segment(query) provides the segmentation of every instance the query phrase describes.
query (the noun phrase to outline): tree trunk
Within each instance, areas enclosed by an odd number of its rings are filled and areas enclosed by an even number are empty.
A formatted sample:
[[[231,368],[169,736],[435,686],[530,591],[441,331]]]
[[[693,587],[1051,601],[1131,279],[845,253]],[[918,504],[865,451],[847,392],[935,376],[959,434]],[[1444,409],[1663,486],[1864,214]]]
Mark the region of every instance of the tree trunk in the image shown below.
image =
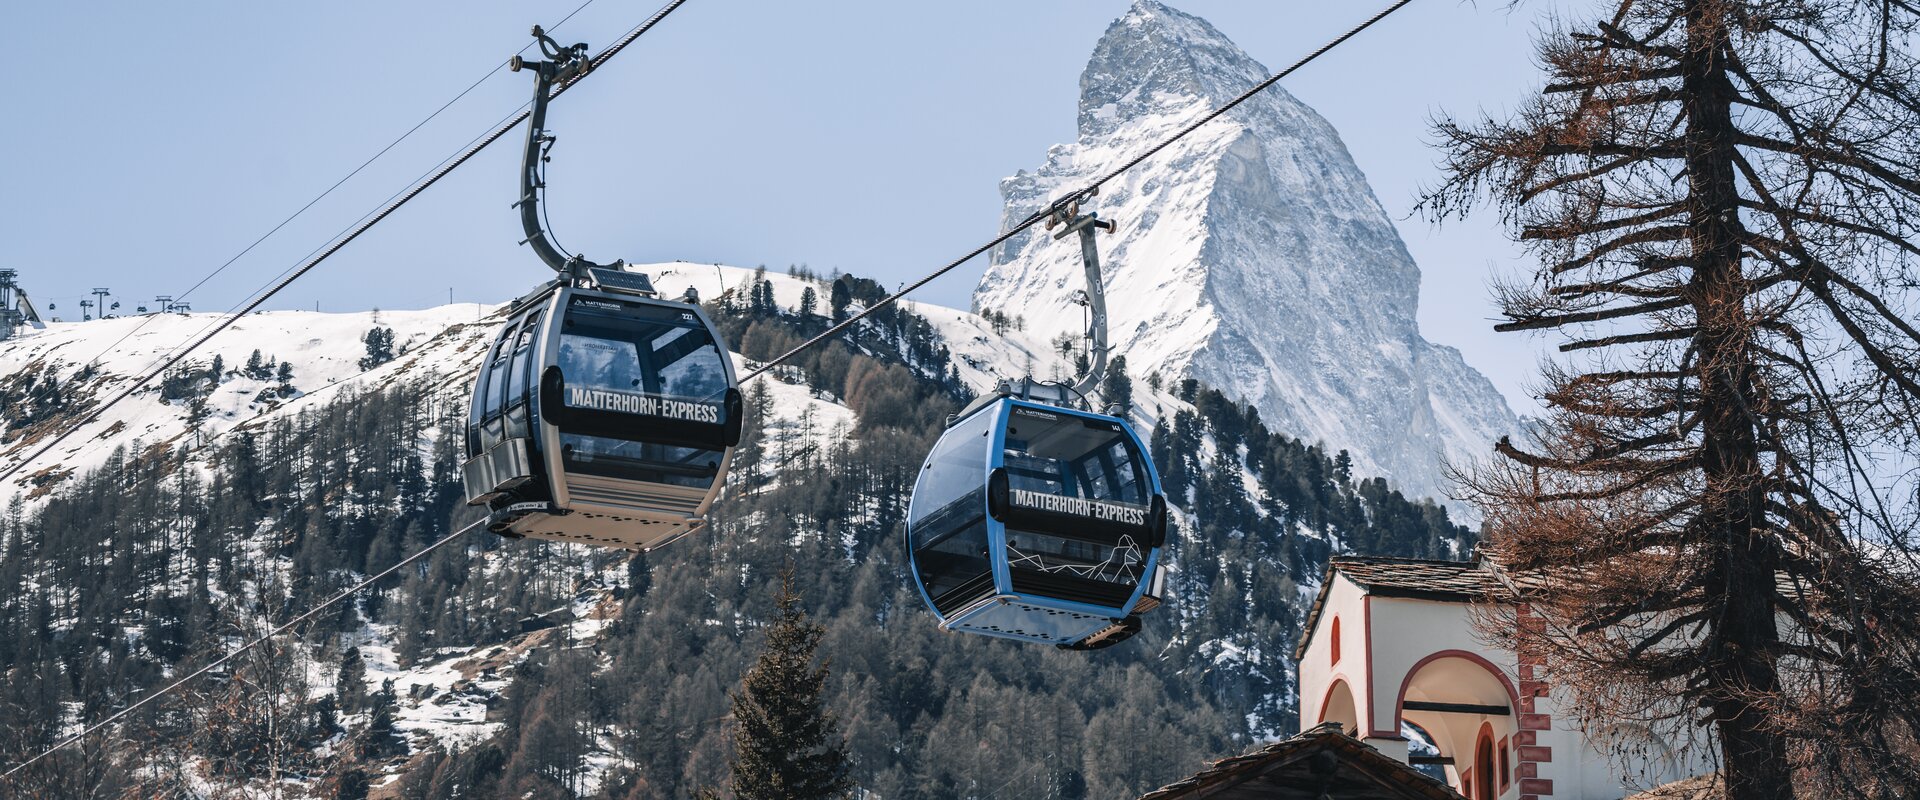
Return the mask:
[[[1708,680],[1712,717],[1718,733],[1728,800],[1793,800],[1784,736],[1769,728],[1754,700],[1779,692],[1779,678],[1774,661],[1780,643],[1772,600],[1776,555],[1771,541],[1762,534],[1764,488],[1755,418],[1749,413],[1755,399],[1753,330],[1746,311],[1750,288],[1743,273],[1743,251],[1731,108],[1735,93],[1725,60],[1729,33],[1721,0],[1694,0],[1687,5],[1688,42],[1683,93],[1686,111],[1685,164],[1693,201],[1688,220],[1696,265],[1686,294],[1699,324],[1693,341],[1703,405],[1703,472],[1706,501],[1698,524],[1715,554],[1721,610],[1710,622]]]

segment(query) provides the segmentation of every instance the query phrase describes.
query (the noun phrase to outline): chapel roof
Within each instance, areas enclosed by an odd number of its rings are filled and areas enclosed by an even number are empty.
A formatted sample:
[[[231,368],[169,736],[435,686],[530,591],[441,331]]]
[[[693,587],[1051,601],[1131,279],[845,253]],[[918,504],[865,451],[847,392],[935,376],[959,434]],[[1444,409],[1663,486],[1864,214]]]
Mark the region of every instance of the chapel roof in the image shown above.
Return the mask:
[[[1462,800],[1462,796],[1441,782],[1347,734],[1338,723],[1327,723],[1244,755],[1220,760],[1197,774],[1144,795],[1140,800],[1303,800],[1326,797],[1342,800]]]

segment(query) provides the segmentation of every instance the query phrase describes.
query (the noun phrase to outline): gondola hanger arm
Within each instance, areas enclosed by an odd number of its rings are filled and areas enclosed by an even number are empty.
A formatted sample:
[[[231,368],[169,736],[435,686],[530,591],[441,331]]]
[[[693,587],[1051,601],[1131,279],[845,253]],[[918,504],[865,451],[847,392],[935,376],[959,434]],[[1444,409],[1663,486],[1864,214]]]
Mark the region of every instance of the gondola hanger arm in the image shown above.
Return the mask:
[[[535,85],[522,161],[518,199],[516,204],[525,236],[521,243],[530,246],[545,264],[566,278],[581,279],[592,269],[618,268],[621,264],[601,265],[560,249],[542,223],[540,205],[545,185],[541,166],[546,162],[555,139],[546,129],[545,122],[549,103],[556,93],[555,89],[579,78],[590,70],[593,62],[587,57],[588,44],[582,43],[562,47],[537,24],[531,29],[546,60],[529,61],[516,54],[509,62],[509,69],[515,72],[530,71],[534,73]]]

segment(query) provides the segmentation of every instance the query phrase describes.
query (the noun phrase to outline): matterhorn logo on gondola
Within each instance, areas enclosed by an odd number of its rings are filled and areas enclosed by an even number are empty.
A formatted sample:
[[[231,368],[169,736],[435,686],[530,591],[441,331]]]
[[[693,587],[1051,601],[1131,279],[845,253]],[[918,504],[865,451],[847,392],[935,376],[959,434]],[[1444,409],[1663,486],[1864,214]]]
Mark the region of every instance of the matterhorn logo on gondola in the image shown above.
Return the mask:
[[[719,424],[721,415],[720,407],[712,404],[662,398],[649,395],[568,386],[567,404],[572,407],[661,417],[682,421]]]
[[[1146,520],[1146,509],[1125,504],[1099,501],[1086,498],[1060,496],[1038,491],[1016,489],[1011,491],[1011,498],[1014,505],[1055,513],[1059,513],[1133,525],[1144,525]]]

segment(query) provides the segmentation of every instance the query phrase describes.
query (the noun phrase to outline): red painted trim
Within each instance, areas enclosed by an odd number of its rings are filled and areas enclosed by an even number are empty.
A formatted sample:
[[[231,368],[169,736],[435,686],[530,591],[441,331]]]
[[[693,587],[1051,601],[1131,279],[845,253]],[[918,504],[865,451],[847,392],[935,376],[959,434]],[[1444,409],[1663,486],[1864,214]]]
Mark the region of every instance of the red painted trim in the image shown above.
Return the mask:
[[[1317,718],[1317,724],[1326,722],[1326,712],[1328,704],[1335,689],[1343,684],[1347,686],[1350,699],[1353,695],[1350,682],[1344,674],[1334,674],[1327,690],[1324,694],[1318,710]],[[1356,702],[1356,717],[1359,706]],[[1356,719],[1356,727],[1360,721]]]
[[[1404,719],[1403,704],[1412,680],[1426,664],[1445,658],[1461,658],[1472,662],[1480,666],[1498,679],[1509,697],[1511,709],[1519,709],[1519,695],[1512,681],[1496,666],[1480,655],[1465,650],[1443,650],[1431,654],[1423,658],[1407,670],[1403,678],[1395,704],[1395,720],[1396,728]]]
[[[1399,732],[1400,717],[1397,702],[1395,710],[1395,727],[1389,731],[1378,730],[1373,727],[1376,709],[1376,698],[1375,687],[1377,680],[1371,644],[1372,639],[1371,612],[1371,594],[1362,594],[1363,653],[1364,673],[1366,677],[1366,716],[1365,723],[1368,737],[1398,740],[1403,738]]]
[[[1502,737],[1496,744],[1496,754],[1500,769],[1500,787],[1503,792],[1510,787],[1512,778],[1512,759],[1509,747],[1509,739]]]
[[[1330,656],[1329,667],[1338,666],[1342,655],[1341,628],[1339,615],[1335,615],[1330,624]]]
[[[1500,770],[1500,750],[1494,749],[1494,724],[1489,721],[1480,721],[1480,731],[1473,736],[1473,767],[1480,770],[1480,744],[1486,744],[1486,766],[1495,773],[1485,782],[1492,787],[1492,797],[1485,800],[1495,800],[1507,791],[1506,778]]]
[[[1537,709],[1537,698],[1549,697],[1549,686],[1544,680],[1544,661],[1537,652],[1517,652],[1520,688],[1524,695],[1524,706],[1516,717],[1520,730],[1513,735],[1517,768],[1517,782],[1522,800],[1543,800],[1553,794],[1553,781],[1540,777],[1540,764],[1552,762],[1552,748],[1539,743],[1540,732],[1551,729],[1551,716]],[[1536,628],[1540,620],[1525,603],[1518,605],[1518,623]]]

